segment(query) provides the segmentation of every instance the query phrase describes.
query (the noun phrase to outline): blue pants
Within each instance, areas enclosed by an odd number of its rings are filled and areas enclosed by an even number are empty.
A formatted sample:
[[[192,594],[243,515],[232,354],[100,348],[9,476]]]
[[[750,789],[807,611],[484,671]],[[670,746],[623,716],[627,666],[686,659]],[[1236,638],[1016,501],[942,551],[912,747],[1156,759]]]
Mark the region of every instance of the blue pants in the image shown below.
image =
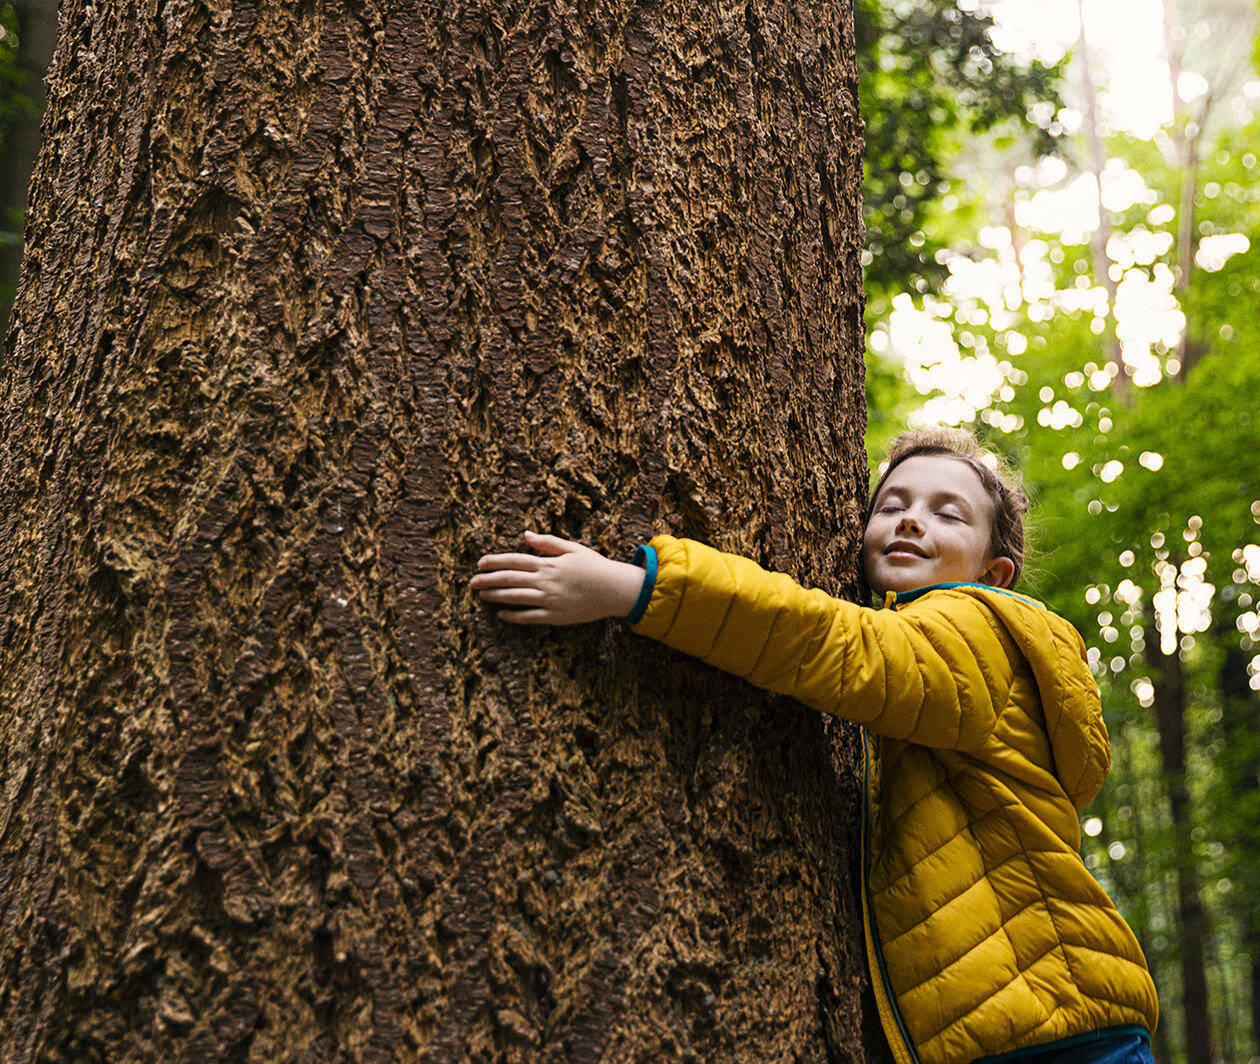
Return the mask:
[[[1138,1035],[1124,1035],[1117,1037],[1109,1037],[1093,1042],[1032,1054],[1019,1060],[1019,1064],[1155,1064],[1149,1044],[1146,1039]]]

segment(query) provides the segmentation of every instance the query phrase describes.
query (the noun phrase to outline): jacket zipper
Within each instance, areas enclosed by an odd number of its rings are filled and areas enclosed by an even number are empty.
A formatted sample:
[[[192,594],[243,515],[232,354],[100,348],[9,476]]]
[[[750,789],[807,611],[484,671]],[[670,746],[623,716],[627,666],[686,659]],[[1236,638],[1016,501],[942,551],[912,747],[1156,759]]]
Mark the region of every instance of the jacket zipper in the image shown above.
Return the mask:
[[[868,844],[871,797],[869,736],[862,727],[863,759],[863,802],[861,836],[861,892],[865,941],[877,1007],[882,1025],[896,1064],[921,1064],[891,988],[873,914],[873,905],[869,888]]]

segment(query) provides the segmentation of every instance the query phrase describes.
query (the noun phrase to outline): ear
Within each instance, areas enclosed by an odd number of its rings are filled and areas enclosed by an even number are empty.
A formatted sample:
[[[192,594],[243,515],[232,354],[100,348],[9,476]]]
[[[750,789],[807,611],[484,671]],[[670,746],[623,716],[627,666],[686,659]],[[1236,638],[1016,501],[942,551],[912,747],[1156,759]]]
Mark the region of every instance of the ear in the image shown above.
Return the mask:
[[[1009,557],[999,556],[990,561],[981,576],[981,582],[999,588],[1006,588],[1010,586],[1015,574],[1015,567],[1013,562]]]

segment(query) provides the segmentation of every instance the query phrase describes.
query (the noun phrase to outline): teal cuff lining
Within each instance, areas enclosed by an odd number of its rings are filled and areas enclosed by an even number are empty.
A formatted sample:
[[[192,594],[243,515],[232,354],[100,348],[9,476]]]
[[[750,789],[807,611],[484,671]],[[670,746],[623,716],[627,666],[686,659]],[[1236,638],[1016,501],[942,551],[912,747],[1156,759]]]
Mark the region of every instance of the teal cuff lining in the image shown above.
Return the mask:
[[[642,566],[645,570],[644,578],[635,605],[625,619],[629,624],[636,624],[644,616],[652,598],[658,570],[658,558],[655,549],[649,545],[640,545],[636,549],[632,558],[633,564]]]
[[[1010,589],[996,587],[992,585],[974,582],[946,582],[928,585],[910,590],[893,593],[895,603],[899,605],[913,601],[920,596],[928,592],[936,590],[946,590],[972,587],[1000,593],[1023,601],[1027,604],[1043,608],[1042,604]]]

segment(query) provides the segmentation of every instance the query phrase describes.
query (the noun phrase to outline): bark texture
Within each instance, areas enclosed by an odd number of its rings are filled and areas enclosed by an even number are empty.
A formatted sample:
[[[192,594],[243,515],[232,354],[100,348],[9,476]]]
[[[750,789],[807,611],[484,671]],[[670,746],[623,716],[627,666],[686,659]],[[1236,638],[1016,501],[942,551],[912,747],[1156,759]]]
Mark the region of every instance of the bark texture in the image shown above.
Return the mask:
[[[855,747],[846,728],[637,640],[616,624],[539,633],[500,626],[465,591],[475,557],[535,526],[622,553],[658,529],[704,538],[837,593],[852,593],[863,492],[858,118],[850,9],[843,0],[358,3],[101,3],[65,0],[31,208],[30,239],[0,387],[0,1057],[2,1062],[862,1061],[865,978],[851,869],[858,804]]]

